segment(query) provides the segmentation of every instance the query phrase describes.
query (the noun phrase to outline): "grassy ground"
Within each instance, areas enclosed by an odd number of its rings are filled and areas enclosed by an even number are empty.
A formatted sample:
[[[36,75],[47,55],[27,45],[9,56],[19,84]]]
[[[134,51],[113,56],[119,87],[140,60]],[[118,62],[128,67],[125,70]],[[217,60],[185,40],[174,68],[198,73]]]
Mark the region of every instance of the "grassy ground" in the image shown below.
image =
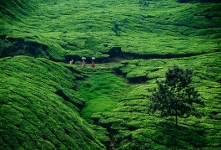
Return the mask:
[[[86,103],[85,107],[82,111],[82,117],[90,121],[91,117],[93,113],[102,112],[109,112],[113,110],[117,104],[119,100],[120,99],[124,98],[127,93],[136,86],[127,84],[127,80],[116,75],[111,73],[111,67],[115,65],[113,64],[97,64],[95,68],[85,67],[87,68],[82,68],[82,73],[83,71],[86,76],[87,74],[86,80],[78,82],[78,86],[81,97],[85,99]]]
[[[15,0],[10,1],[2,0],[0,4],[0,66],[1,70],[0,77],[0,96],[1,110],[0,149],[111,149],[126,150],[137,149],[141,150],[152,149],[220,149],[221,126],[220,122],[221,118],[220,106],[221,92],[221,63],[220,59],[221,55],[220,49],[221,35],[221,3],[198,2],[180,3],[176,0],[167,0],[149,1],[147,6],[142,5],[139,0],[114,0],[106,1],[98,0],[94,1],[84,0],[79,1],[73,0],[66,1],[62,0],[35,1]],[[150,95],[156,85],[154,81],[163,79],[167,69],[173,65],[177,65],[183,68],[189,68],[194,70],[193,84],[199,92],[206,104],[205,108],[197,108],[205,113],[204,118],[198,119],[193,117],[187,118],[179,118],[179,129],[174,128],[173,118],[161,118],[156,115],[150,115],[146,113]],[[107,53],[113,46],[121,49],[126,59],[121,61],[122,58],[117,58],[118,62],[114,62],[107,64],[96,64],[96,68],[87,67],[83,68],[78,65],[82,56],[89,58],[93,56],[101,62],[109,57]],[[75,65],[66,64],[74,57]],[[119,76],[112,74],[120,72]]]

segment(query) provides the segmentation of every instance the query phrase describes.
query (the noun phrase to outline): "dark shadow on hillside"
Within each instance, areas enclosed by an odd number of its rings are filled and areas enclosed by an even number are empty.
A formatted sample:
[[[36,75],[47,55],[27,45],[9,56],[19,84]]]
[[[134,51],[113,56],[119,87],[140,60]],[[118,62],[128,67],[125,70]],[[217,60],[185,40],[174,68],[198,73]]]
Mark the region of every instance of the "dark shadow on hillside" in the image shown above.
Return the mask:
[[[75,100],[72,96],[72,98],[63,91],[62,90],[58,90],[54,93],[57,94],[59,96],[65,101],[69,102],[75,106],[77,106],[81,111],[83,109],[85,102],[83,100],[75,98]]]
[[[19,38],[6,38],[6,36],[4,35],[2,36],[0,36],[0,58],[7,57],[12,57],[18,55],[25,55],[35,57],[42,57],[46,58],[49,57],[48,48],[49,50],[48,46],[36,42],[30,41],[26,41],[25,39]]]
[[[122,56],[122,52],[121,47],[114,47],[112,48],[107,52],[103,54],[109,54],[109,57],[112,58],[118,57],[122,57],[121,54]]]
[[[205,134],[204,136],[205,130],[205,129],[195,127],[191,126],[187,127],[181,126],[176,127],[175,123],[169,122],[159,122],[161,123],[157,124],[157,131],[159,134],[159,136],[156,136],[156,140],[160,143],[164,143],[162,144],[167,146],[165,147],[171,148],[175,148],[187,149],[191,148],[196,149],[204,147],[206,144],[207,146],[207,140]]]
[[[183,3],[188,3],[195,2],[208,3],[221,3],[221,0],[178,0],[178,2]]]

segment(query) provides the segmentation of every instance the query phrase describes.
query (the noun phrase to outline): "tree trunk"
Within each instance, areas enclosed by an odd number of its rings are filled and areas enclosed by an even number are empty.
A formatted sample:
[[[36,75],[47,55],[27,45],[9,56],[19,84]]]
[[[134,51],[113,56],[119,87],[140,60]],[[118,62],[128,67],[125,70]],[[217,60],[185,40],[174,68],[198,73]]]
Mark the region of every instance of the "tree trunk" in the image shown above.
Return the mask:
[[[178,118],[177,109],[176,112],[176,127],[178,127]]]

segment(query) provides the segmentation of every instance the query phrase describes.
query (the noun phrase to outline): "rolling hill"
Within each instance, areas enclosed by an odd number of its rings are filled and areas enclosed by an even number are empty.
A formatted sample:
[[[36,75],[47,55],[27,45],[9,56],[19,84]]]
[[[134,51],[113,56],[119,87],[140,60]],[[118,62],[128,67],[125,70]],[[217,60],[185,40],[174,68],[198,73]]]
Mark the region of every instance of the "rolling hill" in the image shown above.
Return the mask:
[[[28,0],[1,0],[0,5],[0,102],[0,149],[108,149],[128,150],[165,149],[221,149],[221,125],[221,58],[221,3],[216,0],[212,1],[202,0],[112,0],[108,1],[98,0],[93,1],[85,0],[46,0]],[[156,85],[156,80],[164,79],[166,70],[175,65],[193,70],[193,84],[200,94],[200,98],[205,102],[205,108],[196,108],[205,114],[202,118],[191,117],[187,118],[179,118],[179,129],[175,128],[172,117],[162,118],[158,115],[147,114],[149,99]],[[81,67],[81,60],[82,56],[86,57],[86,67]],[[95,68],[90,68],[91,57],[95,57]],[[75,64],[68,64],[73,59]]]

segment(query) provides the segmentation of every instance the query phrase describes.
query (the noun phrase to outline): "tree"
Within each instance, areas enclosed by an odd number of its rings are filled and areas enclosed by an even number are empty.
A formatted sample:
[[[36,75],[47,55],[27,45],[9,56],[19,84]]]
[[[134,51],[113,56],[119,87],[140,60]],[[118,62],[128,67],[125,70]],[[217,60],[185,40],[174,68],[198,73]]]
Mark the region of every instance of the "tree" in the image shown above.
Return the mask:
[[[115,21],[113,23],[113,28],[112,29],[118,37],[119,35],[120,37],[121,26],[120,28],[120,23]]]
[[[191,81],[192,75],[192,71],[188,69],[184,70],[176,66],[174,66],[166,72],[166,78],[164,82],[157,81],[158,88],[155,89],[151,96],[150,101],[149,112],[151,113],[155,113],[156,111],[160,111],[161,116],[165,117],[168,116],[175,116],[176,118],[176,127],[178,123],[178,117],[188,117],[191,115],[198,117],[202,116],[201,115],[196,109],[194,104],[204,106],[204,102],[200,100],[198,92],[195,89],[191,84],[192,80]]]

